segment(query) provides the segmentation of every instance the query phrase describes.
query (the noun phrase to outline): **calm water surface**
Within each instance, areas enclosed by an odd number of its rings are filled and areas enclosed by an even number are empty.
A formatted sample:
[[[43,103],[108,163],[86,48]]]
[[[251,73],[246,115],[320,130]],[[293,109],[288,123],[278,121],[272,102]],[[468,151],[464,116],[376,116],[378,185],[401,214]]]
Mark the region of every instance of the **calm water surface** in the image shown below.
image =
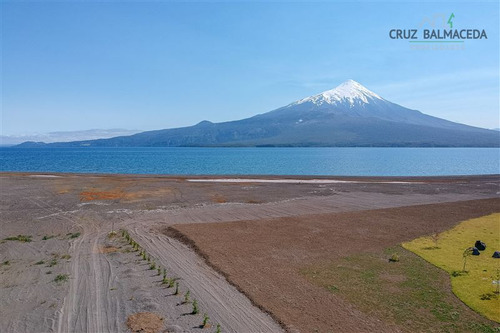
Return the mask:
[[[500,149],[496,148],[43,148],[39,149],[29,148],[0,148],[0,171],[67,172],[86,173],[188,174],[210,175],[214,174],[308,175],[398,176],[468,175],[479,174],[500,174]]]

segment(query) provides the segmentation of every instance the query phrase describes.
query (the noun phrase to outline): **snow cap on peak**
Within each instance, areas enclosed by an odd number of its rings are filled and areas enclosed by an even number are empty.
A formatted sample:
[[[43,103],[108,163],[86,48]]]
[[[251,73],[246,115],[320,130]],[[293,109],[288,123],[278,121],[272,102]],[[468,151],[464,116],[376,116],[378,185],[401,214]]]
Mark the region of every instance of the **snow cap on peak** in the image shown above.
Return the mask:
[[[348,79],[341,84],[338,86],[347,85],[354,85],[363,86],[360,83],[352,79]]]
[[[367,89],[364,87],[358,82],[354,80],[350,79],[348,79],[339,85],[335,88],[333,89],[336,89],[340,87],[348,87],[354,89]]]
[[[349,103],[351,106],[355,104],[366,104],[370,102],[370,100],[376,99],[383,100],[383,98],[369,90],[359,83],[351,79],[349,79],[335,88],[310,97],[305,98],[295,103],[297,104],[301,104],[305,102],[311,102],[317,105],[330,104]]]

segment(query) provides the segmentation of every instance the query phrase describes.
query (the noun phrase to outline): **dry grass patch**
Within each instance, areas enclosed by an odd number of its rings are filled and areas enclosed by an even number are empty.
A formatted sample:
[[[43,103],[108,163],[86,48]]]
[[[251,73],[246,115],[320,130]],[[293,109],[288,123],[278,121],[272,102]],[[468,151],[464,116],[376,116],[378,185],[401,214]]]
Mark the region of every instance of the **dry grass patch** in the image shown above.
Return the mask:
[[[156,333],[161,331],[164,325],[164,319],[158,315],[153,313],[147,312],[141,312],[134,314],[130,315],[127,320],[127,325],[132,332],[149,333]]]
[[[13,241],[26,242],[31,242],[32,240],[32,236],[30,235],[20,235],[16,236],[11,236],[4,239],[5,240]]]

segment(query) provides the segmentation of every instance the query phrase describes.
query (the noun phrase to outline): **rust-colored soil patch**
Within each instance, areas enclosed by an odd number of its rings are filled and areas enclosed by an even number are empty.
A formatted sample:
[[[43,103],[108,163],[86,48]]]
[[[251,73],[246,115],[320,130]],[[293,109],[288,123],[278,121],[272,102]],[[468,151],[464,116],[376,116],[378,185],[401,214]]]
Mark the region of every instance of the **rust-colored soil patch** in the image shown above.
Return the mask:
[[[227,201],[227,200],[223,195],[219,194],[216,194],[212,196],[212,201],[216,203],[226,203]]]
[[[123,200],[130,201],[147,197],[159,197],[172,194],[174,191],[170,188],[162,188],[150,190],[128,191],[121,188],[114,189],[107,190],[93,189],[80,192],[80,201],[84,202],[98,200]]]
[[[125,192],[124,192],[120,190],[115,190],[117,191],[82,191],[80,194],[80,200],[84,202],[86,201],[101,200],[109,200],[120,199],[125,197]]]
[[[132,332],[149,333],[155,333],[160,332],[164,325],[164,319],[156,314],[147,312],[141,312],[129,316],[127,320],[127,325]]]
[[[177,225],[164,230],[166,234],[177,238],[194,248],[208,263],[222,274],[257,305],[270,312],[274,318],[289,328],[305,332],[319,331],[388,332],[409,330],[401,326],[395,328],[394,323],[385,322],[366,313],[336,294],[309,282],[299,271],[305,267],[316,264],[321,265],[337,259],[360,253],[380,252],[387,248],[417,237],[446,230],[463,220],[490,214],[500,210],[500,199],[478,200],[343,213],[310,215],[263,220],[222,223],[192,224]],[[388,280],[400,281],[400,276],[386,276]],[[471,313],[479,322],[484,319],[477,314]],[[418,322],[418,314],[410,319]]]

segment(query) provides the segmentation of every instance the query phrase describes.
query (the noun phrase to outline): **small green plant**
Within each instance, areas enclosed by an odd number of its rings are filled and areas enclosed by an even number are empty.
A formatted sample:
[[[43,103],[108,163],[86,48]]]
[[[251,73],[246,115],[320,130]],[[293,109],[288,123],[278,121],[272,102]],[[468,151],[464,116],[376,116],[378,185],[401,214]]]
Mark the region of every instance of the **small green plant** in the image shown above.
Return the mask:
[[[167,272],[165,268],[163,270],[163,277],[165,278],[167,274]]]
[[[147,261],[150,262],[151,262],[151,258],[150,255],[147,255]]]
[[[216,329],[216,333],[221,333],[221,328],[220,324],[217,324]]]
[[[7,260],[3,262],[2,265],[7,265],[5,266],[10,265],[10,261],[8,260]]]
[[[175,284],[176,287],[174,295],[179,295],[179,284],[177,281]]]
[[[54,258],[48,263],[47,267],[52,267],[56,265],[57,265],[58,262],[56,258]]]
[[[190,302],[190,292],[189,290],[185,293],[184,298],[184,303],[186,303]]]
[[[192,304],[192,314],[198,314],[199,312],[198,304],[196,299],[195,299]]]
[[[41,265],[45,263],[44,260],[41,260],[37,262],[36,261],[35,265]]]
[[[452,311],[451,313],[450,311],[450,315],[451,319],[456,320],[458,320],[459,316],[460,318],[460,313],[456,311]]]
[[[67,281],[69,277],[67,274],[61,274],[57,275],[54,279],[55,282],[58,283]]]
[[[480,294],[480,299],[483,300],[490,300],[498,298],[498,295],[495,293],[485,293],[481,295]]]
[[[203,316],[202,328],[206,328],[209,327],[208,320],[209,322],[209,318],[207,314],[205,312]]]
[[[52,235],[46,235],[41,239],[44,240],[48,240],[56,236]]]
[[[147,253],[143,252],[142,257],[143,260],[146,260],[146,254]]]
[[[463,271],[453,271],[451,274],[452,277],[457,277],[467,275],[467,272]]]
[[[31,242],[32,240],[31,241],[32,236],[30,235],[19,235],[17,236],[11,236],[4,239],[7,240],[14,241],[27,242]]]
[[[463,253],[463,267],[462,271],[465,272],[466,272],[466,267],[467,259],[471,254],[472,256],[473,251],[473,247],[468,247]]]
[[[400,261],[399,256],[397,253],[394,253],[389,260],[391,262],[398,262]]]
[[[162,280],[162,284],[169,284],[169,280],[165,275]]]
[[[46,275],[51,274],[52,274],[52,271],[48,271],[44,274],[48,274]]]
[[[71,257],[71,255],[67,254],[63,255],[59,258],[69,260]]]
[[[168,288],[170,288],[174,287],[175,281],[173,278],[171,279],[170,279],[169,283]]]
[[[157,269],[157,275],[160,276],[161,274],[161,269],[159,266]]]
[[[153,261],[150,265],[150,270],[155,270],[156,268],[155,262]]]
[[[78,238],[81,234],[80,232],[75,232],[77,233],[70,233],[68,234],[70,239]]]
[[[334,285],[330,285],[326,287],[328,288],[327,289],[331,292],[337,292],[339,291],[338,287],[337,287]]]

